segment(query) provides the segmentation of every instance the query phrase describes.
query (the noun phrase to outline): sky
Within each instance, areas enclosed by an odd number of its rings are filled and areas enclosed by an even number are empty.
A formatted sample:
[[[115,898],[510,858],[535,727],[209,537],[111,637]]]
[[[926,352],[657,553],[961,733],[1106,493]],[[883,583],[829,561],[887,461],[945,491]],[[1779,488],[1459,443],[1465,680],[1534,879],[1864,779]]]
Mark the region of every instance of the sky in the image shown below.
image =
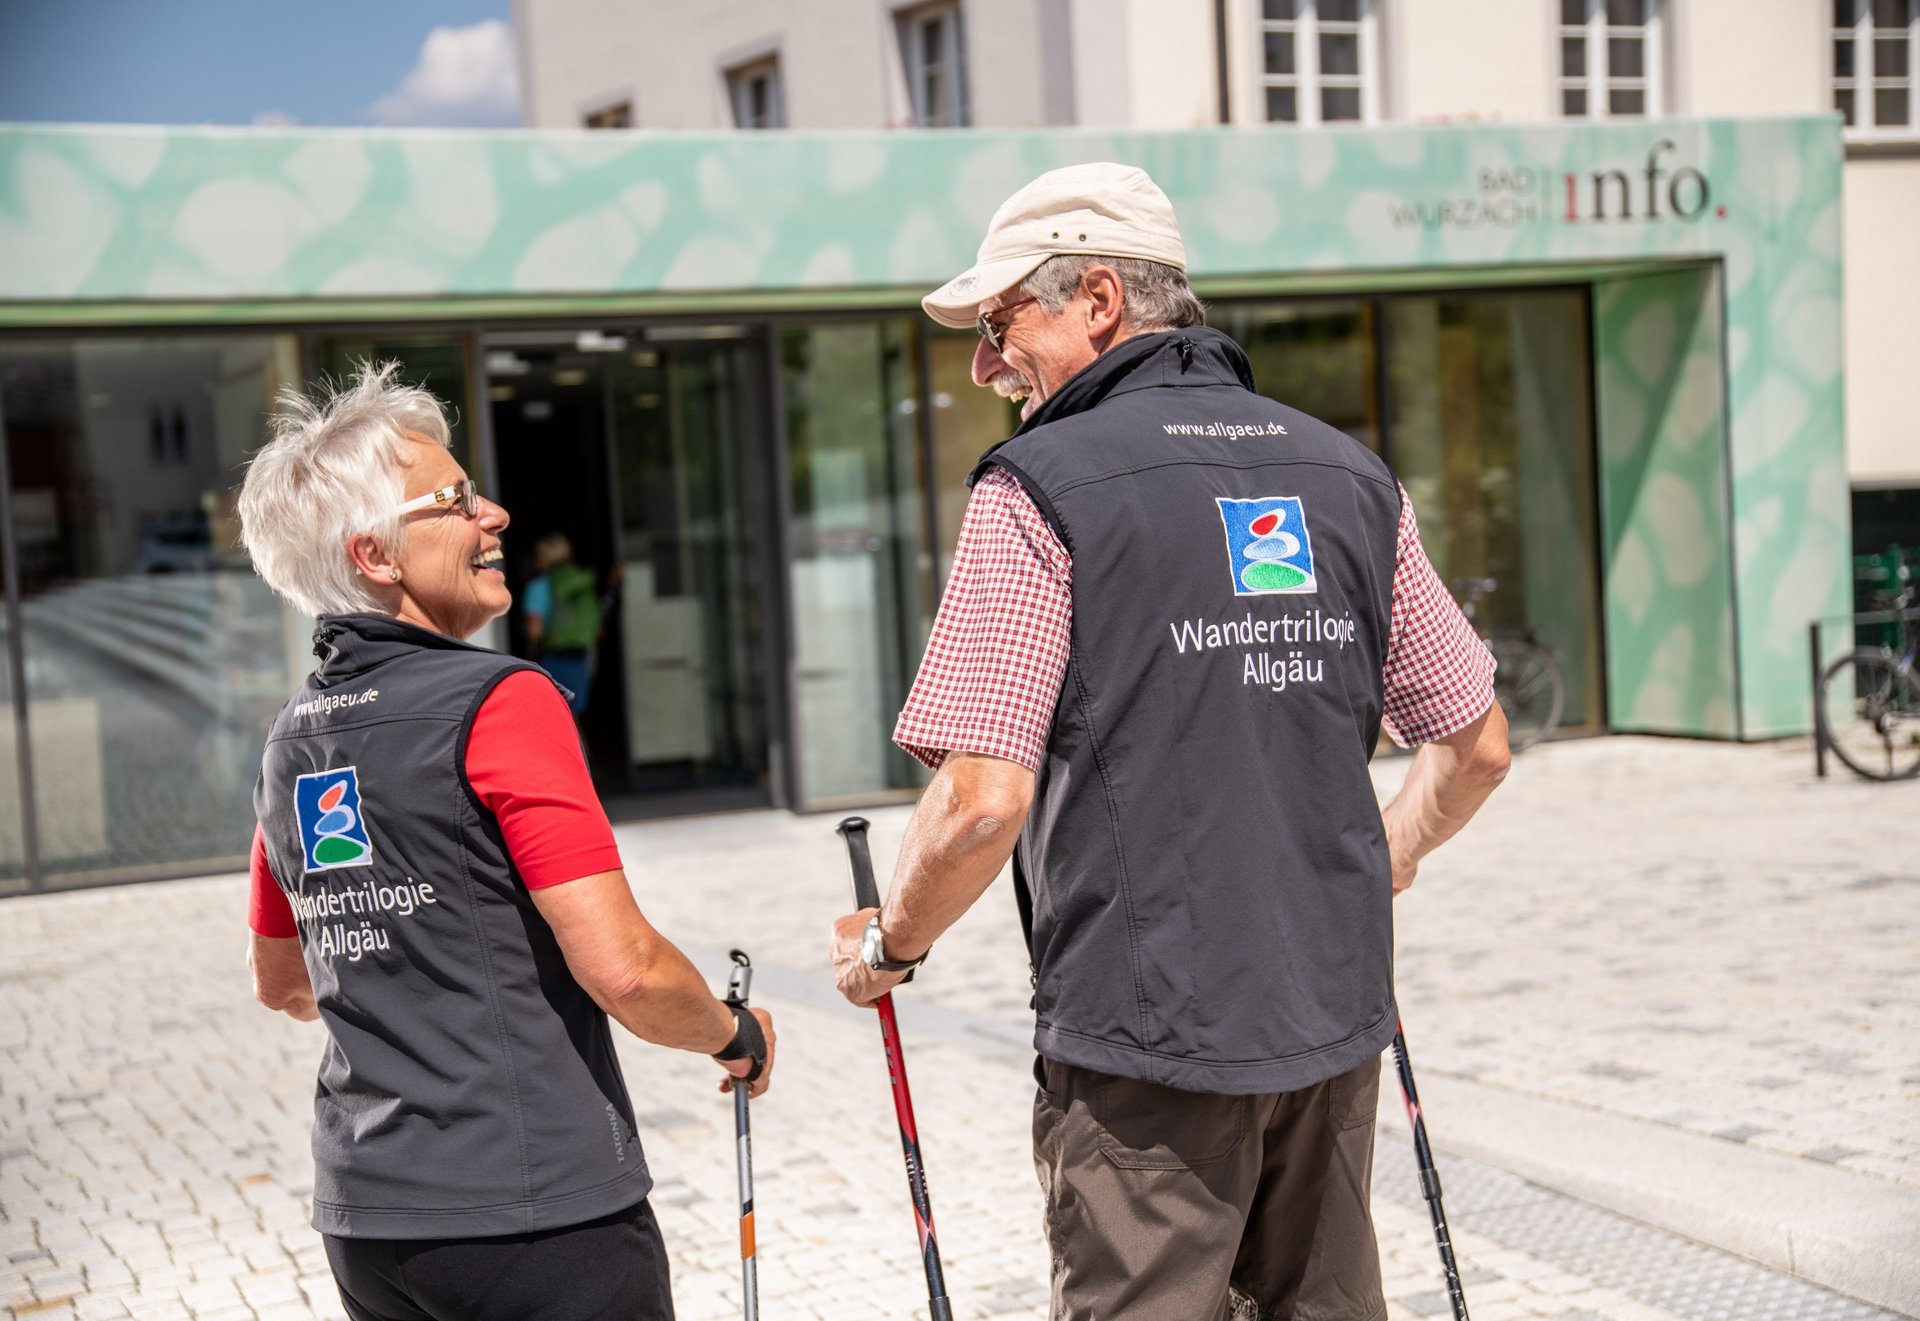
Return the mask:
[[[510,126],[519,122],[507,0],[0,0],[0,122],[92,122],[96,123]]]

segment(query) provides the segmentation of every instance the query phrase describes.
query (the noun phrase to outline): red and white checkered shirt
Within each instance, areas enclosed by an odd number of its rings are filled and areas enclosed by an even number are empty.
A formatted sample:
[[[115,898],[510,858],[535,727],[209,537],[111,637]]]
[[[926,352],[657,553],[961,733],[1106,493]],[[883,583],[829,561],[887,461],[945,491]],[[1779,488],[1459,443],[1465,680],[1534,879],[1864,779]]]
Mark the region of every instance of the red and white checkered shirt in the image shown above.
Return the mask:
[[[983,753],[1039,769],[1071,650],[1072,558],[1025,490],[1007,473],[992,468],[976,483],[966,508],[949,579],[918,674],[895,729],[893,741],[929,767],[937,767],[949,751]],[[1412,505],[1402,488],[1389,640],[1383,671],[1385,694],[1383,729],[1404,747],[1445,737],[1477,719],[1493,701],[1493,658],[1439,580],[1421,545]]]

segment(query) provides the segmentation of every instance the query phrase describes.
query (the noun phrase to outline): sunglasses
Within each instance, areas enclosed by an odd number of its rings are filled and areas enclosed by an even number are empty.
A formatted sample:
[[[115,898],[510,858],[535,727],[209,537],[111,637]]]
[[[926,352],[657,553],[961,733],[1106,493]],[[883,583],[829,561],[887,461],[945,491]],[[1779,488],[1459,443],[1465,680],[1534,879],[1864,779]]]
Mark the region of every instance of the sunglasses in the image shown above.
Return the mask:
[[[981,313],[977,318],[977,327],[980,334],[998,354],[1003,351],[1004,337],[1012,319],[1002,315],[1027,304],[1036,302],[1038,298],[1030,296],[996,308],[993,313]],[[1004,317],[996,322],[993,317]]]
[[[403,516],[416,511],[431,508],[458,512],[464,517],[471,519],[477,517],[480,511],[480,499],[475,482],[469,478],[409,500],[395,508],[395,516]]]

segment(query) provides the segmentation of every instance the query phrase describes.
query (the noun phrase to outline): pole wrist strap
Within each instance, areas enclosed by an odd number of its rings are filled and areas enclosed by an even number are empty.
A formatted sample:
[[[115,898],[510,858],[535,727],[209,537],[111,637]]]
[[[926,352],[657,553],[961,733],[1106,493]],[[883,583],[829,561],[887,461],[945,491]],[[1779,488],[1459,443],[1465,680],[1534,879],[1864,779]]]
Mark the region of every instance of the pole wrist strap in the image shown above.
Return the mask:
[[[749,1082],[757,1080],[764,1070],[767,1053],[765,1035],[759,1022],[744,1004],[726,1001],[726,1005],[737,1021],[735,1035],[725,1048],[714,1054],[713,1058],[724,1063],[744,1058],[752,1058],[752,1067],[743,1080]]]

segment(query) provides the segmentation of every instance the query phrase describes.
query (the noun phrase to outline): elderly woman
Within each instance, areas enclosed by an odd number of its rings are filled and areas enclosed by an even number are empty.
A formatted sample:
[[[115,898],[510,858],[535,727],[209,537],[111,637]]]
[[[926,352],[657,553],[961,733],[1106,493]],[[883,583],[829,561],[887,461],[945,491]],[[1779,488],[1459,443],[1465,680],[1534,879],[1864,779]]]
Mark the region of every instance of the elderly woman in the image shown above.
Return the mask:
[[[323,1019],[330,1034],[315,1093],[313,1217],[353,1321],[471,1318],[567,1321],[671,1317],[667,1259],[646,1199],[651,1183],[606,1019],[655,1044],[712,1055],[754,1095],[766,1088],[774,1034],[767,1014],[731,1010],[634,905],[609,825],[590,784],[565,698],[541,669],[463,641],[511,606],[500,562],[507,511],[481,496],[450,452],[447,422],[431,394],[396,383],[390,363],[317,400],[286,393],[271,441],[252,459],[239,502],[243,539],[263,579],[315,617],[317,668],[275,719],[256,790],[250,957],[258,999],[299,1019]]]

